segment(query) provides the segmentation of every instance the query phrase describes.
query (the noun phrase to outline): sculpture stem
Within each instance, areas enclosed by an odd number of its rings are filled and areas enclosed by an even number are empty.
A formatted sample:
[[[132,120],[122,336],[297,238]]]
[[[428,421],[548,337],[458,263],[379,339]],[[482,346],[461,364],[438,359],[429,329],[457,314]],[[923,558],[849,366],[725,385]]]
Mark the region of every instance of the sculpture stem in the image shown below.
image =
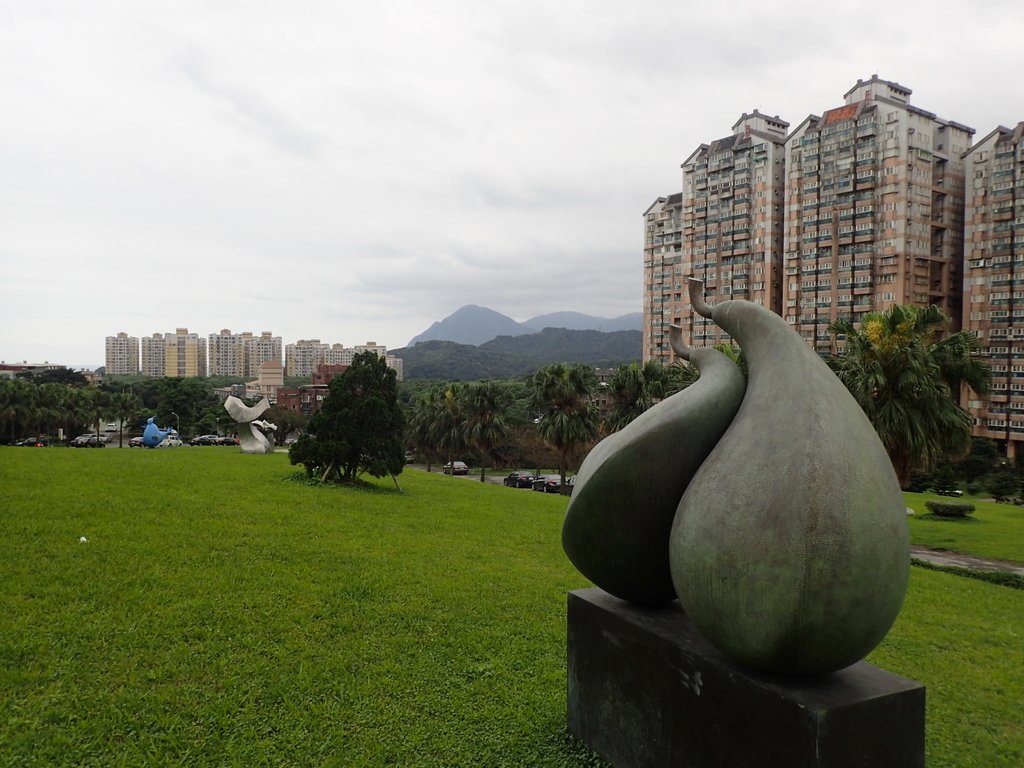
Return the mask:
[[[689,294],[691,306],[696,312],[704,317],[708,318],[712,318],[712,307],[705,302],[703,296],[703,291],[704,281],[694,277],[689,277],[688,282]]]
[[[689,362],[692,350],[682,342],[682,327],[678,325],[672,324],[669,327],[669,339],[670,345],[677,356]]]

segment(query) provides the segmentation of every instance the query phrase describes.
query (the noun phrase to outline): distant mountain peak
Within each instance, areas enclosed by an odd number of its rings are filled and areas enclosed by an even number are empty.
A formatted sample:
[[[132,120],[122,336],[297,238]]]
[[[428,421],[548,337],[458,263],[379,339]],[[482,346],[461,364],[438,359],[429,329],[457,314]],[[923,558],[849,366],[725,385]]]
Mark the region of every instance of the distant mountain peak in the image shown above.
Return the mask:
[[[435,322],[426,330],[412,339],[407,346],[411,347],[425,341],[447,341],[478,346],[500,336],[519,336],[535,333],[545,328],[563,328],[571,330],[593,330],[607,332],[642,329],[642,312],[631,313],[615,318],[598,317],[572,311],[556,312],[537,316],[521,323],[507,316],[488,308],[470,304],[461,307],[443,320]]]
[[[442,320],[435,322],[426,330],[412,339],[407,346],[411,347],[421,342],[435,340],[450,341],[477,346],[500,335],[521,335],[534,332],[534,328],[518,322],[511,318],[488,308],[472,305],[465,305]]]

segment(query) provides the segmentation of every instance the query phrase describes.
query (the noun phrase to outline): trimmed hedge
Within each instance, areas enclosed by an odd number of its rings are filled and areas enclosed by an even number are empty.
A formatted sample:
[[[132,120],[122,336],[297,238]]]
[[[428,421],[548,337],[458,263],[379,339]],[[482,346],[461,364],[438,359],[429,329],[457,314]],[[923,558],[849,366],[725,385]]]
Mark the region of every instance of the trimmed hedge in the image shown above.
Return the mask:
[[[975,506],[967,502],[927,500],[925,505],[931,513],[939,517],[962,518],[975,511]]]

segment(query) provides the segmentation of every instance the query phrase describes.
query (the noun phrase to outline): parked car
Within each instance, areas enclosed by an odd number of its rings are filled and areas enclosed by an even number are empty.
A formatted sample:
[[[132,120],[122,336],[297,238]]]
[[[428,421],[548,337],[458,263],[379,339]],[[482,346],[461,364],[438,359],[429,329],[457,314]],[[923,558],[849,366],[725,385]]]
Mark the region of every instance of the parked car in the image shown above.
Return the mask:
[[[129,448],[138,447],[144,447],[143,438],[142,436],[137,436],[129,439],[128,444]]]
[[[549,493],[559,493],[561,490],[561,479],[559,474],[549,474],[535,477],[532,482],[531,486],[533,490]]]
[[[412,451],[406,451],[404,456],[405,460],[405,463],[409,464],[415,462],[415,453]]]
[[[940,490],[934,491],[939,495],[950,496],[955,497],[959,497],[963,495],[963,491],[958,489],[951,489],[947,490]]]
[[[461,475],[466,475],[469,471],[469,467],[465,462],[459,461],[452,462],[447,462],[443,467],[444,474]]]
[[[161,448],[180,447],[184,444],[177,433],[172,432],[165,437],[156,447]]]
[[[193,438],[188,442],[191,446],[211,446],[220,445],[220,438],[218,435],[209,434],[205,435],[201,435]]]
[[[516,471],[511,473],[503,480],[503,484],[508,487],[519,488],[530,488],[534,479],[533,475],[527,472],[521,471]]]
[[[571,496],[573,492],[576,479],[576,476],[572,476],[567,478],[566,482],[567,490],[567,495]]]
[[[239,438],[232,436],[222,436],[218,438],[217,445],[226,446],[235,446],[239,445]]]
[[[553,480],[555,482],[560,484],[560,478],[556,475],[537,475],[532,481],[531,486],[534,491],[544,492],[546,489],[546,485]]]
[[[84,434],[76,437],[69,442],[70,447],[103,447],[107,441],[102,438],[94,434]]]
[[[33,447],[46,447],[48,444],[48,439],[44,436],[33,436],[24,438],[15,442],[14,446]]]

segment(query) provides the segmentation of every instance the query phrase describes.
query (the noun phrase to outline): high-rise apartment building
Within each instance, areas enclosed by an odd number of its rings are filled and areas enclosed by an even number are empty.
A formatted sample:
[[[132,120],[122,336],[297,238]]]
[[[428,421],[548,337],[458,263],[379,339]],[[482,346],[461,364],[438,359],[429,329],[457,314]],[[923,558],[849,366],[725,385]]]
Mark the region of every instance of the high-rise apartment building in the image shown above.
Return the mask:
[[[154,377],[164,377],[166,367],[166,347],[164,335],[160,333],[155,333],[151,336],[142,337],[140,346],[141,352],[141,362],[140,371],[143,376]]]
[[[318,338],[312,340],[302,340],[286,346],[286,372],[289,377],[307,376],[312,377],[320,365],[343,366],[350,366],[356,354],[368,351],[372,352],[385,359],[387,365],[396,371],[397,378],[402,381],[403,375],[402,359],[387,354],[387,348],[372,341],[351,348],[339,343],[331,344],[322,343]]]
[[[241,335],[234,334],[228,329],[222,329],[219,333],[208,335],[208,368],[210,376],[235,376],[240,377],[247,376],[245,353],[245,346]]]
[[[820,353],[831,349],[829,324],[840,317],[856,323],[869,311],[882,311],[895,304],[922,306],[936,304],[958,323],[960,319],[963,246],[964,154],[974,130],[911,105],[909,88],[875,77],[859,82],[845,94],[845,104],[805,119],[789,136],[786,143],[786,221],[784,243],[783,317]]]
[[[223,329],[217,334],[209,335],[209,375],[235,376],[244,377],[258,376],[263,362],[282,362],[282,339],[265,330],[258,338],[250,332],[234,334],[228,329]]]
[[[287,345],[285,349],[285,363],[286,375],[290,377],[311,377],[319,365],[325,362],[324,355],[329,346],[318,339],[300,340],[292,344]]]
[[[668,327],[678,315],[675,309],[681,305],[687,275],[682,262],[682,193],[675,193],[665,197],[659,197],[644,213],[644,288],[642,357],[644,361],[653,360],[666,364],[673,358],[668,341]]]
[[[187,328],[177,328],[174,334],[168,333],[164,335],[165,349],[165,366],[163,375],[169,377],[203,377],[207,375],[207,340],[195,333],[190,333]]]
[[[140,347],[139,338],[130,336],[124,332],[120,332],[115,336],[107,336],[105,342],[105,369],[106,375],[137,375],[140,370]]]
[[[187,328],[179,328],[173,333],[155,333],[150,337],[142,337],[141,342],[141,373],[145,376],[164,377],[190,377],[207,375],[207,351],[206,340],[194,333],[189,333]]]
[[[246,360],[246,376],[259,376],[262,364],[266,362],[281,363],[282,357],[282,339],[268,331],[263,331],[260,336],[256,337],[249,333],[243,334],[245,338]]]
[[[979,141],[964,155],[966,182],[964,305],[963,318],[964,328],[976,334],[988,358],[993,375],[990,395],[984,399],[971,394],[967,405],[975,421],[974,435],[1003,441],[1008,456],[1015,457],[1018,443],[1024,440],[1024,121],[1013,129],[999,127]]]
[[[769,117],[756,110],[742,115],[732,127],[732,134],[699,147],[682,163],[682,193],[659,199],[645,212],[645,314],[643,360],[670,361],[673,357],[667,338],[668,324],[679,324],[683,329],[683,342],[691,346],[709,346],[728,340],[727,335],[708,320],[690,312],[686,281],[690,275],[703,279],[708,299],[744,298],[779,312],[781,305],[781,293],[785,138],[789,124],[777,116]]]

